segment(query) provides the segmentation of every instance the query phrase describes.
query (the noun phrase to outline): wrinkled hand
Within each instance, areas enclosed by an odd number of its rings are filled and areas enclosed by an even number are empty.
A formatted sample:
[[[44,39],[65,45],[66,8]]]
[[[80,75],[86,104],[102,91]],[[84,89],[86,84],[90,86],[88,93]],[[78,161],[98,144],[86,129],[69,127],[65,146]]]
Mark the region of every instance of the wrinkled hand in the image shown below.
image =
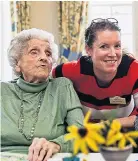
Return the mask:
[[[60,145],[56,144],[57,143],[51,142],[49,141],[44,138],[34,138],[32,143],[29,148],[28,156],[28,160],[31,161],[45,161],[51,157],[52,157],[52,155],[60,151]]]

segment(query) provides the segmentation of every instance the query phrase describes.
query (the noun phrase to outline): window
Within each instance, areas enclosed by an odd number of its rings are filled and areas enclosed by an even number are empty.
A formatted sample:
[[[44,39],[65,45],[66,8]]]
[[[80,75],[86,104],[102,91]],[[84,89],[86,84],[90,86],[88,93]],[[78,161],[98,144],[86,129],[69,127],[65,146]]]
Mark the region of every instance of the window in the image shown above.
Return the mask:
[[[119,27],[121,28],[121,34],[122,44],[123,48],[128,49],[126,50],[132,53],[134,52],[133,45],[133,36],[132,27],[133,29],[132,23],[133,25],[132,18],[132,2],[128,2],[122,1],[124,2],[119,2],[99,1],[93,1],[89,2],[88,20],[88,25],[90,24],[92,19],[99,18],[108,18],[112,17],[117,19],[119,23]]]

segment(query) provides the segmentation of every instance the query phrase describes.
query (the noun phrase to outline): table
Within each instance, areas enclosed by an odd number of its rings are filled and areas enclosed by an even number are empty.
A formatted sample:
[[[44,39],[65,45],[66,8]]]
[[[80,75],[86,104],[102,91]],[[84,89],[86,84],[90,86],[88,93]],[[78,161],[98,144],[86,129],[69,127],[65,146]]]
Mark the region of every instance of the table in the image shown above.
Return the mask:
[[[8,153],[4,152],[6,153],[1,153],[1,161],[27,161],[27,155],[23,154],[12,153]],[[80,161],[82,161],[82,158],[86,158],[87,160],[88,161],[104,161],[104,160],[101,154],[99,153],[91,153],[87,155],[87,156],[83,154],[81,154],[77,155],[81,158]],[[58,153],[56,154],[50,159],[47,161],[62,161],[62,158],[65,157],[70,156],[70,154],[68,153]],[[133,153],[128,157],[127,161],[138,161],[138,153],[136,154],[137,153]]]

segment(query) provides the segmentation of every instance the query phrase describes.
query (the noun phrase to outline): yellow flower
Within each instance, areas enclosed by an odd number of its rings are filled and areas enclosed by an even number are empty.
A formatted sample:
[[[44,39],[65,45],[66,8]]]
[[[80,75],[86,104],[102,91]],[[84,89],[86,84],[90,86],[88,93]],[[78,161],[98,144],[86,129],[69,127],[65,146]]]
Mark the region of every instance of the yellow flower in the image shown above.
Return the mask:
[[[109,146],[116,143],[116,142],[122,138],[122,133],[120,132],[121,128],[121,125],[119,121],[116,120],[112,121],[113,122],[109,125],[110,127],[110,128],[108,132],[106,140],[107,140],[106,145]]]
[[[135,141],[134,142],[134,138],[137,138],[138,136],[138,131],[129,131],[131,132],[121,133],[123,134],[118,144],[118,147],[122,149],[124,148],[127,142],[129,142],[133,145],[131,146],[137,147],[137,145]]]
[[[129,142],[135,147],[137,147],[136,142],[135,144],[134,138],[137,138],[138,136],[138,131],[132,131],[128,132],[124,133],[126,132],[121,132],[121,125],[119,121],[115,120],[111,123],[110,128],[110,129],[107,135],[107,140],[106,145],[109,146],[115,144],[118,140],[118,146],[121,150],[122,149],[125,147],[127,142]]]
[[[91,150],[95,151],[99,151],[98,144],[102,144],[105,143],[105,139],[100,134],[101,129],[104,127],[102,124],[96,124],[88,123],[89,119],[91,115],[91,113],[89,110],[88,113],[86,115],[83,123],[84,127],[80,128],[74,125],[68,127],[67,129],[69,133],[65,136],[65,140],[67,141],[70,140],[74,140],[74,144],[73,148],[74,154],[75,155],[80,151],[86,154],[88,154],[88,146]]]

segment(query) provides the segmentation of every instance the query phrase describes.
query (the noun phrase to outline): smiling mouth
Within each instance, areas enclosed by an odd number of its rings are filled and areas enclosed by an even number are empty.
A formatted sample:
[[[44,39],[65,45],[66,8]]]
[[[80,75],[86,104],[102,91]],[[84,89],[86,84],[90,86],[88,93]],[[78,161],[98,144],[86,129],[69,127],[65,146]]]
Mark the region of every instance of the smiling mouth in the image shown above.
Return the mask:
[[[117,60],[105,60],[104,62],[108,63],[113,64],[117,62]]]

